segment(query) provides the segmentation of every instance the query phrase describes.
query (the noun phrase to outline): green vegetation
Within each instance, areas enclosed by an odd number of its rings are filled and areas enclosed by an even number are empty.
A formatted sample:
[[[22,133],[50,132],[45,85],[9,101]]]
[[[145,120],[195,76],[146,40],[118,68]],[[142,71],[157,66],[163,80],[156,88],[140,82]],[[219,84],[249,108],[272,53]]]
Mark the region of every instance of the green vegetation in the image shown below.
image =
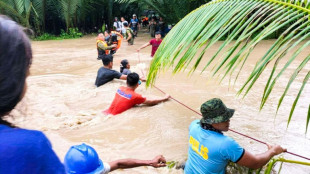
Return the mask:
[[[301,165],[310,166],[310,163],[306,162],[291,160],[284,159],[283,157],[278,157],[280,158],[272,158],[264,167],[257,169],[256,170],[245,167],[232,162],[229,162],[226,168],[226,173],[229,174],[263,174],[261,173],[268,174],[280,174],[282,169],[282,165],[285,163],[288,163]],[[168,161],[167,164],[167,168],[170,169],[174,168],[177,169],[181,169],[177,166],[181,163],[177,161]],[[281,163],[279,168],[278,171],[274,170],[275,166],[279,161]]]
[[[47,39],[49,38],[54,39],[55,35],[63,35],[62,29],[69,35],[71,35],[69,29],[72,28],[77,28],[83,33],[90,33],[102,31],[106,24],[111,30],[113,21],[115,16],[119,17],[124,16],[128,22],[134,13],[139,16],[143,15],[143,10],[152,10],[164,17],[167,23],[176,23],[192,10],[207,2],[206,0],[180,0],[182,1],[174,0],[172,1],[164,0],[159,1],[151,0],[76,0],[0,0],[0,13],[7,15],[22,25],[34,31],[36,37],[41,36],[36,40]]]
[[[77,30],[79,29],[77,28],[70,28],[69,27],[68,32],[66,32],[63,30],[61,30],[61,34],[58,36],[47,33],[41,34],[43,35],[38,36],[32,40],[40,41],[47,40],[57,40],[68,39],[79,38],[83,36],[83,34]]]
[[[310,75],[309,69],[304,69],[306,64],[309,63],[310,55],[304,57],[303,61],[299,62],[295,60],[301,51],[309,49],[310,41],[310,1],[305,1],[301,2],[297,0],[293,1],[261,0],[218,0],[206,4],[195,10],[185,17],[170,31],[158,49],[153,59],[148,76],[147,86],[154,83],[159,70],[169,67],[173,67],[175,73],[190,67],[190,73],[194,72],[200,63],[204,65],[203,71],[210,68],[213,76],[218,75],[223,81],[227,75],[233,77],[236,82],[243,68],[245,63],[250,57],[250,55],[260,41],[268,38],[272,35],[279,35],[267,52],[258,60],[246,81],[236,94],[246,96],[252,88],[257,80],[271,62],[271,72],[267,81],[262,95],[260,109],[262,109],[278,81],[291,64],[295,61],[297,65],[294,72],[291,76],[287,84],[283,93],[279,98],[277,111],[278,110],[291,85],[298,75],[304,79],[298,93],[295,98],[289,114],[288,126],[290,122],[297,103],[309,79]],[[214,55],[208,60],[201,61],[204,55],[210,47],[221,39],[224,40]],[[307,127],[310,119],[309,112],[305,114]],[[290,52],[294,53],[287,59],[282,59]],[[302,70],[306,71],[305,75],[300,73]],[[308,107],[309,103],[303,103]]]

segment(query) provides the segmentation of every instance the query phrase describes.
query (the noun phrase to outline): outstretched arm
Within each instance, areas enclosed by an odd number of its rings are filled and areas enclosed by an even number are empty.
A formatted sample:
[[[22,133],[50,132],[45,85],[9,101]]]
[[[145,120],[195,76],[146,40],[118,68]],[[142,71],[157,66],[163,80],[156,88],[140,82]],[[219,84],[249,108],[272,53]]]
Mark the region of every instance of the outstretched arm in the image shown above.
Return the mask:
[[[150,45],[149,41],[148,43],[147,43],[143,45],[139,48],[137,50],[138,52],[142,49]]]
[[[110,162],[109,163],[110,167],[111,167],[110,171],[116,170],[117,169],[121,169],[132,168],[142,166],[151,166],[156,168],[161,167],[162,167],[166,166],[166,162],[165,158],[161,155],[158,156],[157,156],[152,160],[147,160],[129,159],[123,159]]]
[[[255,155],[254,155],[249,152],[245,151],[244,155],[243,156],[237,163],[237,164],[253,169],[257,169],[262,167],[266,164],[267,164],[270,159],[274,156],[286,151],[287,150],[278,145],[270,146],[272,145],[267,145],[269,150],[261,154]]]
[[[155,105],[164,101],[167,101],[170,97],[170,95],[168,94],[166,94],[165,97],[164,97],[160,99],[152,99],[154,100],[146,99],[146,100],[143,104],[151,106]]]

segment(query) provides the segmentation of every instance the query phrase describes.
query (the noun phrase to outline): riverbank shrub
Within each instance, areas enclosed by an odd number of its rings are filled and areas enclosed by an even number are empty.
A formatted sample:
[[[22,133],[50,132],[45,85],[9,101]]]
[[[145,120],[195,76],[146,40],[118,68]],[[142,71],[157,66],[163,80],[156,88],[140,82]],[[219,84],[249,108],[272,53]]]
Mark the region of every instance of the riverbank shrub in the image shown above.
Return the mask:
[[[63,30],[61,30],[61,34],[58,36],[52,34],[46,33],[43,34],[32,39],[37,41],[50,40],[57,40],[70,39],[79,38],[83,36],[83,32],[82,34],[78,29],[79,28],[70,28],[69,27],[68,32],[66,32]]]

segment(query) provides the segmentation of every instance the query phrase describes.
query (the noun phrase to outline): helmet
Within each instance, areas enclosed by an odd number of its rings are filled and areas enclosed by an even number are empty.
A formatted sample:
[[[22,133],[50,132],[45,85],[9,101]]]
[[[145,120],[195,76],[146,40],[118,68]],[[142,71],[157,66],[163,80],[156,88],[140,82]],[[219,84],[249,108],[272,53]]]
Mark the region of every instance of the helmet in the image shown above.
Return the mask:
[[[66,171],[67,174],[95,174],[99,173],[104,170],[104,166],[102,162],[99,158],[97,153],[95,149],[90,146],[83,143],[83,144],[79,145],[71,146],[64,159],[64,163]]]

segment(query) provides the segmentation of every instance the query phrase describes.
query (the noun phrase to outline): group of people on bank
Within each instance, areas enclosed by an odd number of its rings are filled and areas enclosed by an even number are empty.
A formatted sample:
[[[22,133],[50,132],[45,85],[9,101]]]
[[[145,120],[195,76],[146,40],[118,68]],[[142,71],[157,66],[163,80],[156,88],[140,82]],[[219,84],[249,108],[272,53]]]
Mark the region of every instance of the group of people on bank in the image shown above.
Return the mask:
[[[158,155],[154,159],[148,160],[128,159],[118,160],[110,162],[103,162],[99,157],[95,149],[88,145],[84,144],[72,146],[67,153],[64,160],[64,164],[60,161],[56,154],[53,150],[50,142],[42,132],[34,130],[22,129],[7,121],[6,118],[24,96],[27,89],[26,79],[29,74],[29,69],[32,62],[32,51],[30,42],[20,26],[6,17],[0,16],[0,107],[0,173],[11,174],[27,173],[36,174],[59,174],[70,173],[81,174],[85,173],[94,174],[104,174],[120,168],[129,168],[142,166],[163,167],[166,165],[166,160],[162,155]],[[202,104],[200,110],[203,117],[199,120],[194,120],[190,125],[188,143],[189,144],[187,161],[185,165],[184,172],[187,174],[219,173],[224,174],[227,163],[231,161],[250,168],[259,168],[266,164],[272,157],[286,151],[287,150],[277,145],[273,146],[269,145],[267,151],[258,155],[254,155],[240,146],[237,142],[222,133],[229,130],[230,120],[234,114],[235,110],[227,108],[221,99],[214,98],[209,100]],[[142,103],[149,104],[155,104],[140,96],[134,93],[139,84],[139,75],[135,73],[130,73],[124,76],[119,74],[109,73],[127,81],[127,86],[119,88],[117,92],[118,97],[114,99],[113,103],[123,103],[128,102],[130,105]],[[106,69],[110,69],[113,60],[112,55],[109,54],[101,58]],[[111,105],[107,112],[112,113],[123,112]],[[124,61],[124,65],[129,64]]]

